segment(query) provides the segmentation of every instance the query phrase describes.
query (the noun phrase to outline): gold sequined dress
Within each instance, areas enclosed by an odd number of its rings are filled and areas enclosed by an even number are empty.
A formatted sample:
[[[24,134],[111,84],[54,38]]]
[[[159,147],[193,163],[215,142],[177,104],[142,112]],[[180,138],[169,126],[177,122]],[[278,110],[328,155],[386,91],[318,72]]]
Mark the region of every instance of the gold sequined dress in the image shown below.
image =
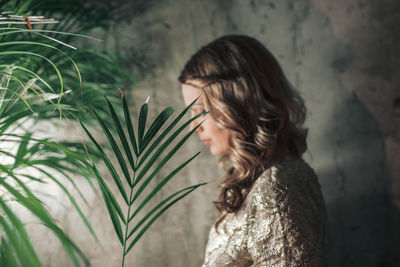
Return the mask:
[[[213,225],[210,232],[203,267],[252,266],[280,266],[284,267],[291,266],[326,266],[326,215],[324,202],[319,182],[312,168],[302,159],[298,157],[288,156],[282,160],[273,164],[256,180],[237,214],[228,214],[220,224],[217,233]]]

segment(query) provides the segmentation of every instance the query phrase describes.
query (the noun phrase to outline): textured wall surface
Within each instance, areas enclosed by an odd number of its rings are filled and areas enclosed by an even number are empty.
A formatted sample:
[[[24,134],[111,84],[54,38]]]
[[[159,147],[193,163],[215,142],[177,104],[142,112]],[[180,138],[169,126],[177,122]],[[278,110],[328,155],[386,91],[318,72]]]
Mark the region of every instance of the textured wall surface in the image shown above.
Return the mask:
[[[130,53],[135,49],[134,45],[139,39],[148,52],[145,63],[150,66],[151,72],[132,72],[145,77],[133,88],[132,101],[140,105],[150,95],[150,117],[170,105],[178,109],[183,108],[177,76],[187,59],[203,45],[224,34],[247,34],[255,37],[264,43],[278,59],[289,79],[304,97],[308,110],[307,128],[309,126],[308,151],[303,156],[318,174],[328,210],[330,247],[329,258],[330,266],[398,266],[400,262],[396,253],[400,250],[399,231],[395,228],[399,223],[400,189],[400,113],[399,75],[400,13],[398,1],[348,0],[273,1],[249,0],[218,1],[214,0],[193,1],[183,0],[160,1],[157,8],[128,24],[119,24],[104,35],[106,46],[122,53]],[[212,202],[217,196],[217,178],[223,174],[217,167],[216,160],[194,137],[170,165],[170,169],[198,151],[203,151],[199,158],[188,166],[166,189],[160,199],[178,188],[205,181],[211,183],[192,194],[160,218],[129,255],[126,266],[161,266],[188,267],[201,265],[209,229],[215,220],[215,212]],[[69,205],[51,205],[66,230],[89,257],[93,266],[119,266],[122,249],[114,233],[101,197],[82,182],[82,186],[86,186],[89,203],[85,210],[99,237],[101,246],[95,242]],[[46,266],[71,266],[70,262],[52,235],[39,231],[33,231],[33,240],[47,240],[38,248]],[[57,202],[66,203],[66,198],[60,193]]]

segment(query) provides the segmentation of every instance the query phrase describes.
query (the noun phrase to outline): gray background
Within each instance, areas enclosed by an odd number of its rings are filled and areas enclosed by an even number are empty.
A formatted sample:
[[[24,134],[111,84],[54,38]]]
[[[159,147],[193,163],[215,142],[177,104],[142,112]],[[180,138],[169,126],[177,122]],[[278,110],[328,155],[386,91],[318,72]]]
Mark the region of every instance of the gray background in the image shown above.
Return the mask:
[[[109,31],[97,33],[105,40],[105,46],[119,53],[142,53],[140,61],[144,68],[132,70],[132,76],[140,78],[129,97],[136,107],[132,110],[136,114],[142,102],[150,95],[150,117],[168,105],[180,110],[183,106],[177,77],[188,58],[202,46],[224,34],[246,34],[257,38],[269,48],[279,61],[292,84],[301,92],[309,109],[306,124],[309,128],[308,151],[303,156],[318,174],[328,210],[330,247],[329,254],[329,266],[398,266],[400,262],[398,254],[400,250],[399,233],[400,179],[400,116],[399,91],[400,29],[398,25],[400,16],[399,0],[338,0],[282,1],[240,0],[228,1],[200,0],[155,1],[156,6],[132,21],[116,23]],[[215,221],[215,211],[212,202],[217,196],[217,178],[222,176],[215,159],[196,137],[191,139],[163,174],[198,151],[203,151],[200,156],[177,176],[158,199],[167,196],[178,188],[205,181],[211,183],[196,191],[161,217],[128,256],[126,266],[201,266],[209,229]],[[48,188],[56,198],[48,204],[58,221],[89,257],[92,266],[120,266],[122,249],[116,237],[100,193],[94,193],[84,181],[78,181],[90,204],[83,208],[100,239],[100,246],[95,242],[63,194],[55,187]],[[37,225],[28,225],[45,266],[72,266],[71,262],[53,235]],[[63,134],[73,138],[83,134],[64,130]]]

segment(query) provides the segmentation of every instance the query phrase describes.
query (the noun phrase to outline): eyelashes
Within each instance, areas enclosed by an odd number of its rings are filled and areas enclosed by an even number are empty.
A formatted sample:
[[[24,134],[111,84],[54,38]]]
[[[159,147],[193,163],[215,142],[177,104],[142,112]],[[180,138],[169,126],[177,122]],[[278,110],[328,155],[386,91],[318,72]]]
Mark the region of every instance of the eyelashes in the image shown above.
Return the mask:
[[[194,117],[206,111],[204,110],[206,109],[202,109],[202,108],[200,109],[192,109],[191,112],[192,117]]]

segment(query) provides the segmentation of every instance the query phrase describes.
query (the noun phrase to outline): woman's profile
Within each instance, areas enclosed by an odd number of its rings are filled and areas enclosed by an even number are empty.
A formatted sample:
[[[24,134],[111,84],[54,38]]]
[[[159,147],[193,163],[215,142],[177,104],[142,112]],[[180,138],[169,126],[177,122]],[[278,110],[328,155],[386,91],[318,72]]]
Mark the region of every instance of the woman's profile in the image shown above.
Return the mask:
[[[307,131],[302,126],[305,120],[306,112],[303,100],[295,89],[291,86],[273,55],[258,41],[251,37],[240,35],[227,35],[219,38],[201,48],[186,64],[179,78],[182,88],[183,97],[186,105],[199,98],[191,108],[192,116],[205,111],[210,111],[206,116],[194,121],[192,128],[202,122],[196,130],[200,138],[210,149],[211,153],[220,157],[220,164],[226,172],[226,176],[220,187],[220,194],[215,203],[219,217],[210,232],[203,266],[326,266],[326,211],[320,185],[314,171],[301,157],[307,148],[306,141]]]

